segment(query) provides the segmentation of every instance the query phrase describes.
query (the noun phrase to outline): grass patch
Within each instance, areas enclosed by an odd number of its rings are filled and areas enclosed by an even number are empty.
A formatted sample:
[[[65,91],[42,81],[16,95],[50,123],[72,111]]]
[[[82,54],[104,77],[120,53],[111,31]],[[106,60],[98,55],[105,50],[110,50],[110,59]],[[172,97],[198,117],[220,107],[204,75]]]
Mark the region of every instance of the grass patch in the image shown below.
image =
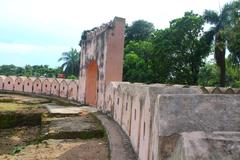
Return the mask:
[[[0,113],[0,129],[16,127],[17,126],[32,126],[41,125],[42,118],[42,114],[40,113],[30,113],[24,114],[24,113],[6,112],[2,112],[4,113]]]
[[[37,107],[37,105],[29,105],[17,103],[6,103],[0,102],[0,112],[3,111],[15,111],[30,108]]]
[[[15,102],[15,99],[9,98],[0,98],[0,102],[3,103]]]
[[[11,153],[13,155],[18,153],[22,151],[25,147],[26,146],[18,146],[14,147]]]

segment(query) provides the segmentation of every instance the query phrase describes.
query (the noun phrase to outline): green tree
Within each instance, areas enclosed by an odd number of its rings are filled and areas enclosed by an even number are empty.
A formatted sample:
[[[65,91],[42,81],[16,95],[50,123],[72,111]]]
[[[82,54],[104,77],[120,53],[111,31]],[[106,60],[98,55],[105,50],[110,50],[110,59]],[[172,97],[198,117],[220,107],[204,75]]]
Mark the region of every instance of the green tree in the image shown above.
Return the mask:
[[[30,66],[32,65],[27,65],[24,67],[20,67],[13,65],[4,65],[0,66],[0,75],[4,75],[11,76],[9,75],[16,76],[31,76],[38,77],[42,76],[47,77],[53,77],[53,78],[60,73],[62,73],[62,69],[61,67],[53,68],[49,68],[49,66],[47,65],[36,65]]]
[[[142,41],[147,40],[152,36],[150,35],[154,32],[155,28],[154,30],[154,25],[151,23],[144,20],[136,20],[138,21],[134,21],[131,26],[127,26],[126,31],[125,44],[126,44],[131,41]]]
[[[227,28],[226,29],[226,35],[228,48],[231,54],[229,58],[235,64],[239,66],[240,62],[240,1],[233,1],[233,2],[229,4],[231,8],[231,10],[229,18],[229,24]]]
[[[151,82],[152,78],[151,77],[152,73],[151,66],[151,59],[152,49],[151,36],[152,34],[155,30],[153,24],[144,20],[138,20],[133,22],[131,26],[127,26],[126,30],[125,45],[125,51],[124,49],[125,54],[124,59],[123,78],[125,81],[136,82],[142,82],[147,83]]]
[[[123,71],[124,69],[124,72],[123,77],[124,81],[135,82],[143,82],[147,83],[151,82],[151,77],[152,73],[151,66],[151,57],[153,46],[152,48],[152,43],[148,41],[131,41],[126,45],[125,49],[124,66]]]
[[[200,68],[204,64],[203,59],[209,54],[210,50],[210,42],[212,42],[208,40],[208,34],[203,34],[203,26],[204,22],[203,17],[192,12],[186,12],[184,17],[176,19],[170,22],[170,28],[163,30],[157,31],[154,36],[154,44],[153,71],[155,74],[155,82],[158,82],[158,78],[162,83],[178,83],[183,84],[196,85],[198,80],[198,76]]]
[[[28,76],[29,77],[33,75],[33,67],[29,65],[26,65],[24,69],[24,76]]]
[[[220,70],[220,79],[219,77],[220,83],[219,81],[221,87],[225,86],[226,70],[225,60],[226,46],[227,43],[225,42],[227,41],[226,36],[226,30],[229,26],[231,23],[231,16],[232,8],[231,4],[225,4],[220,13],[210,10],[205,10],[204,15],[205,16],[203,16],[207,23],[208,23],[214,26],[208,31],[212,36],[211,39],[214,40],[214,44],[215,48],[214,55],[216,62]]]
[[[80,56],[79,52],[75,49],[72,48],[71,50],[67,52],[63,52],[62,55],[62,57],[57,61],[62,61],[64,62],[61,66],[63,69],[66,76],[73,75],[77,76],[78,78],[79,72],[80,60]]]
[[[207,63],[205,66],[201,67],[199,74],[198,84],[200,85],[207,86],[218,86],[219,84],[219,70],[216,64],[212,63]],[[233,87],[240,87],[240,74],[239,67],[234,63],[230,60],[231,53],[227,59],[225,59],[226,65],[226,86]]]
[[[172,30],[169,28],[162,30],[158,30],[154,33],[153,44],[153,54],[151,60],[152,58],[152,65],[153,77],[152,82],[155,83],[169,83],[171,78],[175,75],[170,74],[172,73],[174,69],[173,66],[175,59],[176,59],[172,53],[174,49],[175,45],[173,44],[174,40],[174,36],[172,34]]]
[[[71,79],[75,80],[79,78],[75,77],[77,76],[71,75],[67,77],[67,79]]]
[[[0,75],[4,75],[9,76],[14,75],[18,75],[20,76],[24,74],[24,69],[22,67],[18,67],[14,65],[10,64],[12,65],[4,65],[0,66]]]
[[[216,65],[211,63],[208,63],[206,64],[202,67],[201,68],[199,74],[198,84],[202,86],[218,86],[219,80],[219,71]]]

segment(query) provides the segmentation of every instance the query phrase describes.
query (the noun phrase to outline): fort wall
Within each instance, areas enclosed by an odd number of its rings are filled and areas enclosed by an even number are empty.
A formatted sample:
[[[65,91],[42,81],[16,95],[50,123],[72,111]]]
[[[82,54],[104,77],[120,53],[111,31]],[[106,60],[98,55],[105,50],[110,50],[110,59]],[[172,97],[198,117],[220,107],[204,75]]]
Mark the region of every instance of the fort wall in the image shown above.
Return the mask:
[[[125,20],[121,18],[116,17],[113,21],[83,33],[81,42],[80,69],[79,80],[73,80],[44,78],[5,76],[0,76],[0,90],[42,94],[50,96],[57,96],[85,104],[92,105],[113,118],[123,130],[129,138],[134,150],[138,156],[139,160],[173,160],[180,159],[184,160],[195,159],[240,159],[240,89],[230,88],[207,87],[180,85],[154,84],[149,84],[122,82],[124,38]]]
[[[93,28],[92,30],[84,31],[79,45],[81,46],[80,61],[79,87],[79,94],[78,98],[80,102],[85,104],[92,105],[102,108],[105,106],[104,101],[106,86],[112,81],[122,81],[123,59],[124,41],[125,23],[125,19],[117,17],[115,17],[114,20],[102,25],[97,28]]]
[[[175,85],[153,84],[147,85],[138,83],[116,82],[112,82],[107,87],[105,100],[106,106],[103,111],[111,115],[116,122],[120,125],[124,132],[128,135],[134,150],[137,154],[140,160],[157,160],[170,158],[177,147],[176,145],[170,143],[174,138],[175,135],[180,136],[176,138],[176,142],[183,133],[190,133],[188,134],[184,134],[184,138],[190,138],[187,136],[192,136],[191,132],[200,131],[204,133],[223,132],[224,135],[227,132],[239,132],[240,115],[240,89],[209,87]]]
[[[0,76],[0,90],[11,91],[21,92],[26,93],[40,94],[44,95],[60,97],[75,101],[78,101],[78,80],[59,79],[51,78],[37,78],[33,77],[15,76]]]

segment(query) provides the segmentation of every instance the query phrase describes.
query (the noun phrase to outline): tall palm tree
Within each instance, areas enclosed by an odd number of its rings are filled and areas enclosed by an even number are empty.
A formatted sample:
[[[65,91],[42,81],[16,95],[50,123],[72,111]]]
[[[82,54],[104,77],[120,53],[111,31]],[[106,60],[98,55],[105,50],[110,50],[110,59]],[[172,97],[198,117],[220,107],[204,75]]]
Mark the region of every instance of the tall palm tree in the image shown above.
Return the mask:
[[[226,4],[218,14],[216,11],[209,10],[205,10],[204,14],[203,16],[207,23],[213,25],[208,32],[209,36],[212,40],[213,41],[214,39],[214,48],[215,46],[214,52],[214,56],[217,64],[220,70],[220,86],[225,86],[225,79],[226,71],[225,62],[226,44],[226,36],[225,31],[229,24],[229,18],[231,14],[232,10],[231,9],[231,4]]]
[[[236,1],[234,1],[231,3],[232,9],[233,13],[232,11],[231,22],[227,32],[228,48],[231,53],[230,58],[231,58],[233,63],[236,64],[240,64],[240,30],[240,0]]]
[[[80,56],[79,51],[78,53],[76,49],[71,48],[71,50],[67,52],[63,52],[62,55],[62,57],[57,61],[61,61],[65,62],[60,66],[63,68],[65,75],[69,76],[70,75],[74,75],[78,77],[79,73],[80,60]]]

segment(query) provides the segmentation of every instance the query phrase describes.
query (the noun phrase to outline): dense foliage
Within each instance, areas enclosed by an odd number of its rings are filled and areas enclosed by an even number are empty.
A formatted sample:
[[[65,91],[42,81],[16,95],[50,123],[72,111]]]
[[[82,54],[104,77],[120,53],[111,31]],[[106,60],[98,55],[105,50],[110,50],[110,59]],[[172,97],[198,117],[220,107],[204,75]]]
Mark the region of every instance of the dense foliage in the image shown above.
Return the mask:
[[[156,75],[153,80],[154,82],[158,82],[159,76],[163,83],[177,83],[194,85],[197,84],[199,69],[203,64],[203,60],[208,54],[210,50],[210,42],[206,40],[207,35],[203,34],[203,27],[204,21],[202,17],[198,15],[191,12],[186,12],[184,17],[174,20],[170,22],[170,27],[164,30],[156,31],[155,36],[153,39],[154,47],[153,65]]]
[[[154,31],[154,25],[151,23],[144,20],[136,20],[138,21],[134,21],[130,27],[128,26],[126,27],[126,31],[125,42],[127,43],[131,41],[141,41],[145,40],[150,39],[151,35]]]
[[[214,11],[206,10],[203,16],[187,11],[183,17],[172,20],[168,28],[160,30],[155,30],[152,23],[142,20],[136,21],[131,25],[127,27],[126,34],[124,65],[124,80],[132,82],[159,83],[169,83],[195,85],[222,86],[228,86],[239,87],[240,67],[240,1],[234,1],[227,4],[221,9],[220,14]],[[214,54],[215,61],[209,62],[207,57],[213,52]],[[210,23],[211,27],[208,31],[204,31],[204,27],[206,23]],[[226,60],[226,52],[227,48],[230,53]]]
[[[0,75],[13,76],[24,76],[45,77],[49,77],[53,78],[55,77],[62,72],[62,68],[58,67],[59,68],[49,68],[49,66],[47,65],[35,65],[33,66],[27,65],[24,67],[20,67],[13,65],[4,65],[0,66]]]
[[[77,79],[79,72],[79,68],[80,62],[79,57],[80,57],[78,52],[77,51],[77,50],[72,48],[69,52],[63,52],[61,58],[59,58],[59,61],[63,61],[63,63],[61,67],[53,68],[51,68],[47,65],[36,65],[30,66],[32,65],[27,65],[24,67],[20,67],[13,65],[4,65],[0,66],[0,75],[13,76],[25,76],[32,77],[30,76],[39,77],[44,77],[55,78],[59,76],[57,75],[64,73],[64,77],[70,79]]]

